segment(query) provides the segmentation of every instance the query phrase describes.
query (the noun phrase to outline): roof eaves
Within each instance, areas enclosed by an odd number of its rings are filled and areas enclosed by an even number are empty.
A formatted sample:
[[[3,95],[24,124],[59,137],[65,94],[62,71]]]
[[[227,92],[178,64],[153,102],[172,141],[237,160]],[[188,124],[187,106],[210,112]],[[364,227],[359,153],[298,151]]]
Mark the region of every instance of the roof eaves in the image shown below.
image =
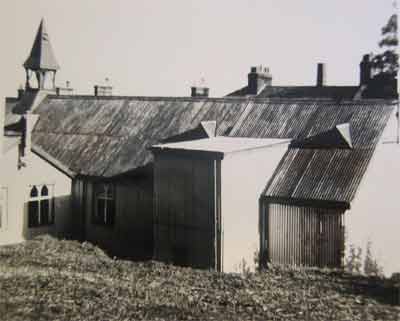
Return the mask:
[[[148,148],[155,154],[166,152],[173,154],[173,155],[190,157],[205,158],[213,158],[222,160],[224,157],[225,153],[223,152],[215,151],[195,150],[191,150],[180,148],[171,148],[160,146],[152,146]]]
[[[265,195],[261,195],[259,200],[263,200],[269,203],[274,203],[290,205],[297,206],[309,207],[320,208],[331,208],[344,210],[348,210],[352,207],[349,202],[342,201],[328,200],[314,199],[292,198],[269,196]]]
[[[71,178],[74,178],[77,174],[69,168],[64,165],[58,160],[54,158],[41,148],[37,146],[32,146],[31,148],[32,152],[41,158],[60,171],[66,175]]]

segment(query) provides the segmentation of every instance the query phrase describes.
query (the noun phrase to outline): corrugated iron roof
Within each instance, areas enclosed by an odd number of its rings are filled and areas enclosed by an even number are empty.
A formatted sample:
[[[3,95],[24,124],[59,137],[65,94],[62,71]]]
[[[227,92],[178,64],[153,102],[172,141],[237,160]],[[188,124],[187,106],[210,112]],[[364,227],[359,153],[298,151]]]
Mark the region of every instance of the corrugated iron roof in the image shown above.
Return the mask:
[[[250,104],[230,132],[230,136],[244,137],[273,138],[306,138],[334,128],[337,124],[349,123],[352,137],[352,143],[355,148],[360,148],[372,146],[376,144],[394,106],[392,101],[388,100],[373,100],[351,101],[336,102],[331,100],[311,100],[305,101],[273,99],[263,100],[256,99]]]
[[[331,201],[350,203],[353,199],[371,158],[374,150],[373,148],[353,150],[335,149],[337,150],[325,149],[306,149],[290,148],[286,153],[265,190],[263,195],[269,197],[273,197],[289,199],[307,199]]]
[[[75,172],[88,175],[99,176],[112,176],[145,165],[153,159],[147,148],[166,138],[194,128],[203,121],[210,120],[217,120],[217,135],[225,134],[233,125],[249,103],[245,100],[173,98],[119,97],[67,96],[49,96],[33,111],[41,115],[33,133],[33,143],[40,147],[55,158],[61,160],[68,167]]]
[[[41,115],[33,132],[33,143],[75,173],[94,176],[111,177],[145,165],[152,161],[152,156],[148,148],[168,137],[196,128],[202,121],[217,120],[216,134],[234,137],[291,139],[306,137],[330,129],[339,124],[350,123],[353,148],[342,150],[314,150],[290,149],[283,158],[264,194],[268,196],[343,201],[350,201],[353,197],[395,103],[387,100],[337,101],[317,100],[220,98],[113,97],[73,96],[48,96],[33,111]]]
[[[362,101],[349,104],[345,103],[337,105],[331,105],[327,103],[321,103],[315,113],[308,121],[299,137],[309,137],[343,122],[349,122],[351,131],[351,137],[353,145],[351,149],[315,149],[290,148],[284,156],[265,189],[263,195],[267,197],[286,199],[313,200],[331,201],[348,203],[352,201],[373,154],[376,146],[393,109],[394,105],[377,101]]]

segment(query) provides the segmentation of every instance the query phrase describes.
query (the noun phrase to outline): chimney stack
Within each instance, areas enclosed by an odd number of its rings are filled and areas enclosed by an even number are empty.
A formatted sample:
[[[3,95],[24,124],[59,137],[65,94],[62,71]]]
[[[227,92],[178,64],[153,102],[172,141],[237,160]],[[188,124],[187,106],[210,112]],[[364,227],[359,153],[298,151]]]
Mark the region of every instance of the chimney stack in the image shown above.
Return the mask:
[[[208,97],[209,95],[209,89],[208,87],[200,86],[192,86],[191,89],[191,97]]]
[[[103,85],[95,85],[94,88],[94,96],[112,96],[112,92],[113,88],[109,83],[109,79],[107,77],[105,80],[105,84]]]
[[[370,81],[372,77],[372,70],[371,55],[369,54],[365,54],[363,57],[362,61],[360,63],[360,85],[367,85]]]
[[[70,87],[70,81],[66,81],[66,86],[64,87],[57,87],[56,90],[56,94],[59,95],[73,95],[73,89],[74,88]]]
[[[257,66],[259,67],[251,67],[250,73],[248,75],[248,93],[251,95],[257,95],[263,88],[267,86],[271,86],[272,82],[272,77],[269,71],[269,68],[266,68],[262,66]]]
[[[24,160],[31,154],[32,140],[32,132],[36,123],[39,119],[39,115],[30,113],[31,112],[27,112],[27,113],[23,115],[21,119],[22,123],[22,133],[20,149],[20,165],[25,166],[26,166],[26,162]]]
[[[326,68],[324,63],[318,63],[317,68],[317,81],[316,86],[318,87],[322,87],[326,85]]]

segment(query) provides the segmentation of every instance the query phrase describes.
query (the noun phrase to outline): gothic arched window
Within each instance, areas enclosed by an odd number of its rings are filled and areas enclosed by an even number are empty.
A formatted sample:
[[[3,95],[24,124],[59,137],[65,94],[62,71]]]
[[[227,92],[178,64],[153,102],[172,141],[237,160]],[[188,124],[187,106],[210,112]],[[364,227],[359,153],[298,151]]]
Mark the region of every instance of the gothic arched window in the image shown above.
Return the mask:
[[[52,197],[50,194],[48,185],[37,186],[33,185],[30,191],[30,195],[28,205],[28,228],[50,225],[54,223],[54,218],[52,204]]]

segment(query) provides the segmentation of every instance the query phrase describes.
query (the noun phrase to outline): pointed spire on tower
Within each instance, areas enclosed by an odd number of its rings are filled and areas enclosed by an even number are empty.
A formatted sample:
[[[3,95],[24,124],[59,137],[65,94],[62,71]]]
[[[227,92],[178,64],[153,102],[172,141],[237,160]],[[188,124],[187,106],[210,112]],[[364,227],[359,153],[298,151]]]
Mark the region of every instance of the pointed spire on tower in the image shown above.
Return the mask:
[[[44,19],[42,17],[35,39],[29,56],[25,62],[23,67],[30,69],[34,71],[39,70],[49,70],[54,71],[60,68],[55,57],[45,25]]]

